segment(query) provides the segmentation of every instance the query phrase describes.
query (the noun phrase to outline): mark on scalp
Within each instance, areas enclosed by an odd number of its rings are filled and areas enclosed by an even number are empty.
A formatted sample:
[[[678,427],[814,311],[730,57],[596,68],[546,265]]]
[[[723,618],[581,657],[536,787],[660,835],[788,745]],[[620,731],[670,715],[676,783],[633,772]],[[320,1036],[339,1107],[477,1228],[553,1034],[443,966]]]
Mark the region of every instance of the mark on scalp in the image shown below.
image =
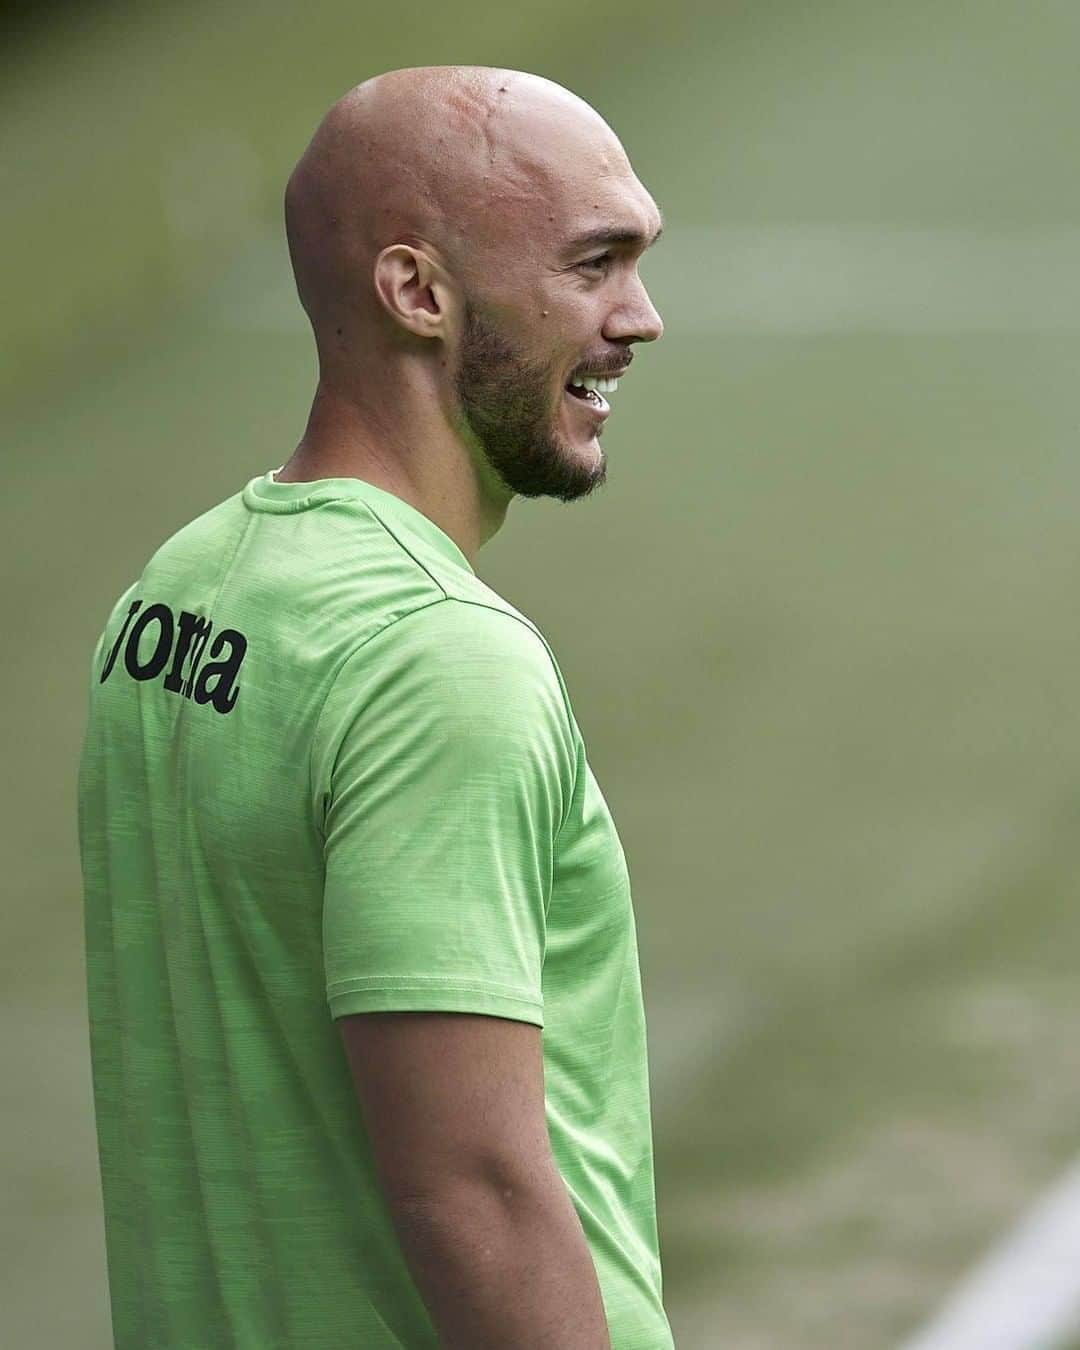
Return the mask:
[[[478,82],[464,81],[447,91],[446,101],[447,106],[459,114],[467,123],[479,128],[492,111],[491,101],[487,91]]]
[[[494,97],[491,83],[482,75],[470,74],[452,83],[445,96],[446,107],[457,117],[459,128],[477,132],[482,139],[489,163],[494,163],[497,158],[497,139],[489,124],[497,110],[497,101]],[[499,92],[505,92],[509,86],[499,86]]]

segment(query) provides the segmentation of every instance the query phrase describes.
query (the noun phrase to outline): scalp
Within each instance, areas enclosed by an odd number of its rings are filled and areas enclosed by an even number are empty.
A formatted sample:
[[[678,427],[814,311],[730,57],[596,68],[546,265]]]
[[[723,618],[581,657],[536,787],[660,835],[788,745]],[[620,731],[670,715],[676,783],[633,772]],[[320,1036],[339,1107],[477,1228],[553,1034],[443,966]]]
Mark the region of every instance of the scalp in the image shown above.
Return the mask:
[[[496,263],[498,252],[531,228],[535,217],[551,219],[559,210],[560,176],[591,154],[594,173],[625,164],[621,146],[599,114],[570,90],[535,74],[485,66],[431,66],[387,71],[351,89],[329,109],[290,176],[285,197],[286,230],[299,297],[317,333],[348,315],[376,317],[371,271],[378,252],[394,242],[427,243],[453,272],[467,280]]]

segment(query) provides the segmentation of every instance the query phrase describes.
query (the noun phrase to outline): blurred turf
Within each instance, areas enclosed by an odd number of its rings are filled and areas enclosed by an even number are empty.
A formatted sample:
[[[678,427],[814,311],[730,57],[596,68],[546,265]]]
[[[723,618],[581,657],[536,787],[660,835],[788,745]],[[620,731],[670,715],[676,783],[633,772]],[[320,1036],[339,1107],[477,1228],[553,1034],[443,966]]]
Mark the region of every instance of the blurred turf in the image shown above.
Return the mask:
[[[303,428],[315,365],[299,311],[291,329],[250,329],[280,275],[259,241],[276,216],[284,176],[328,101],[374,69],[442,60],[491,60],[538,70],[578,90],[611,119],[670,226],[641,269],[668,324],[663,342],[640,350],[603,437],[610,482],[592,502],[518,503],[479,561],[483,578],[535,619],[551,639],[632,867],[656,1090],[657,1177],[666,1290],[680,1350],[887,1350],[931,1314],[955,1280],[1080,1146],[1077,985],[1080,750],[1075,368],[1080,342],[1047,336],[778,337],[712,334],[695,325],[692,287],[717,287],[717,259],[688,245],[679,225],[760,219],[999,225],[1076,223],[1079,187],[1041,131],[1074,118],[1076,11],[1047,5],[1038,28],[969,5],[888,11],[842,4],[679,12],[605,9],[604,45],[565,42],[561,19],[476,13],[475,42],[449,38],[450,10],[408,56],[392,15],[362,29],[343,5],[291,18],[275,10],[109,11],[21,75],[6,132],[45,173],[9,226],[23,254],[53,261],[17,279],[11,331],[26,376],[7,424],[7,512],[0,542],[9,632],[3,711],[10,753],[2,806],[10,828],[5,1043],[12,1095],[4,1142],[15,1178],[1,1340],[25,1347],[108,1344],[103,1251],[86,1056],[73,792],[90,646],[113,600],[166,534],[290,453]],[[170,236],[150,188],[183,130],[256,146],[256,187],[203,219]],[[87,331],[81,348],[66,341],[73,318]]]

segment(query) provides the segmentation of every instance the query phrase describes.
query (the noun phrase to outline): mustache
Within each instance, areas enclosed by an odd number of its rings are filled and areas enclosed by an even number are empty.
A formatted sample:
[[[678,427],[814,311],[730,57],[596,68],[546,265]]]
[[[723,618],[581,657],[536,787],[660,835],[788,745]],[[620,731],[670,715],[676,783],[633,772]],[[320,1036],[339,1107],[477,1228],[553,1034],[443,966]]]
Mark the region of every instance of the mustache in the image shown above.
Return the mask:
[[[606,357],[591,361],[584,361],[575,366],[571,371],[571,375],[586,371],[589,375],[601,378],[626,370],[634,359],[632,353],[626,352],[614,357]]]

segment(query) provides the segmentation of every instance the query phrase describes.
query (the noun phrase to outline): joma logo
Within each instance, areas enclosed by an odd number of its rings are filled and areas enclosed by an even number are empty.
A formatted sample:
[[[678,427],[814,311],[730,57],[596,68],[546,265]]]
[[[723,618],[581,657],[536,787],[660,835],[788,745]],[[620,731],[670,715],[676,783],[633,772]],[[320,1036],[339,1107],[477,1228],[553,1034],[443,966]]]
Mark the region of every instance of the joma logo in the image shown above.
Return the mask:
[[[122,645],[124,666],[132,678],[143,681],[158,677],[173,658],[163,684],[165,689],[201,704],[209,703],[220,713],[228,713],[235,705],[240,690],[234,686],[247,649],[247,639],[235,629],[220,629],[208,650],[211,660],[202,665],[202,659],[213,621],[182,610],[177,621],[168,605],[156,603],[142,609],[143,601],[137,598],[131,604],[123,625],[101,672],[100,682],[104,683],[112,672]],[[148,630],[155,644],[146,659],[140,660],[140,641]],[[186,679],[183,672],[186,660],[190,663]]]

